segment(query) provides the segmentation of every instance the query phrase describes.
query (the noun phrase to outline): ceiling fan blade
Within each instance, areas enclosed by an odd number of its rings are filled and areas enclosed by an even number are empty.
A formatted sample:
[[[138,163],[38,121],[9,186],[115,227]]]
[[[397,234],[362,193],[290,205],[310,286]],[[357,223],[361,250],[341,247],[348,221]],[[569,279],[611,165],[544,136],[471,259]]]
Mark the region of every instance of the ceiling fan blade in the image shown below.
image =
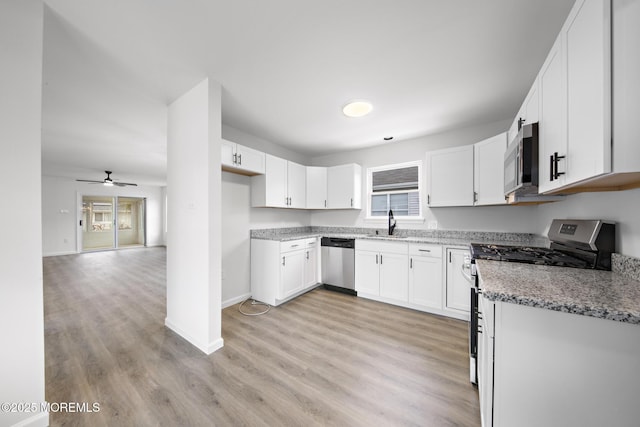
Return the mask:
[[[103,182],[104,181],[87,180],[80,179],[76,179],[76,181],[81,182],[95,183],[102,184]]]
[[[134,183],[130,183],[116,182],[114,180],[113,185],[124,187],[125,186],[136,186],[138,185]]]

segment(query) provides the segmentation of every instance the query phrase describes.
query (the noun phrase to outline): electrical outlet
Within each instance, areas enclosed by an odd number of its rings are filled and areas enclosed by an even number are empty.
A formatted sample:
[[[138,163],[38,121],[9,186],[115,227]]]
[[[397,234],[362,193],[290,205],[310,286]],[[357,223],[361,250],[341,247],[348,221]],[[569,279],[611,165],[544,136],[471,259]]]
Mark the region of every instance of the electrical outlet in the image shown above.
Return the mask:
[[[428,225],[427,223],[428,229],[434,230],[438,228],[438,222],[434,220],[428,221]]]

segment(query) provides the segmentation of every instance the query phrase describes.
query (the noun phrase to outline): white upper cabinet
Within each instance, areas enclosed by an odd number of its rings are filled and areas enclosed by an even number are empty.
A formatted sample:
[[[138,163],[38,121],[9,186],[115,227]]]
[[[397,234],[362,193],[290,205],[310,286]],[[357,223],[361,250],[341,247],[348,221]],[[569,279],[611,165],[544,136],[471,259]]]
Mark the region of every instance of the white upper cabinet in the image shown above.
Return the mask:
[[[323,209],[327,208],[327,190],[328,186],[327,179],[327,167],[321,167],[307,166],[306,171],[306,209]]]
[[[302,165],[289,161],[287,161],[287,187],[288,207],[301,209],[306,207],[306,167]]]
[[[455,206],[472,206],[474,202],[474,149],[473,145],[465,146],[427,152],[427,202],[430,207]]]
[[[566,95],[565,91],[566,85],[566,77],[564,61],[564,48],[563,37],[559,36],[554,44],[545,61],[539,74],[540,107],[539,134],[539,191],[544,192],[556,187],[564,185],[565,181],[565,163],[562,158],[557,159],[557,157],[566,155]]]
[[[640,186],[640,147],[637,143],[637,118],[640,113],[640,49],[638,49],[640,13],[640,4],[633,2],[602,0],[577,0],[567,19],[538,76],[540,96],[539,140],[540,193],[570,193],[582,191],[620,190]]]
[[[330,209],[361,209],[362,201],[362,177],[361,166],[357,164],[347,164],[345,165],[335,166],[327,168],[327,207]]]
[[[505,132],[475,144],[474,145],[474,178],[473,182],[475,197],[475,205],[494,205],[505,204],[506,200],[504,196],[504,156],[507,146],[507,133]]]
[[[265,174],[265,153],[223,139],[221,145],[221,159],[222,169],[228,171],[248,175]]]
[[[538,122],[539,118],[539,97],[538,80],[536,79],[531,87],[516,116],[508,132],[508,142],[511,142],[517,135],[521,124],[528,124]]]
[[[252,185],[251,198],[253,207],[272,207],[295,208],[304,208],[306,203],[306,169],[304,166],[273,156],[266,154],[266,161],[265,174],[252,177]]]
[[[611,33],[610,0],[578,0],[575,5],[563,29],[566,38],[567,108],[567,128],[566,183],[570,184],[611,171],[611,77],[610,73],[611,63]]]

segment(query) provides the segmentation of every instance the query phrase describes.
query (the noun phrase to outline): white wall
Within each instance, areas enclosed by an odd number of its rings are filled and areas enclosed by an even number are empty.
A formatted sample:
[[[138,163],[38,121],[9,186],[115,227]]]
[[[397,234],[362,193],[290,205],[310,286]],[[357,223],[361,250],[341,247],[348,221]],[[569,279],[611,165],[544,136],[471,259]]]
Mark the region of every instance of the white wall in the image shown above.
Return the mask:
[[[317,157],[313,158],[313,165],[328,166],[353,162],[358,163],[363,167],[363,209],[359,211],[315,211],[311,218],[311,224],[317,226],[336,226],[379,227],[384,225],[386,218],[381,220],[366,220],[366,169],[372,167],[418,160],[423,160],[423,185],[426,185],[426,152],[443,148],[472,144],[505,131],[510,124],[508,120],[465,128],[439,134],[398,142],[392,142],[371,148]],[[398,228],[417,229],[426,229],[429,221],[437,221],[439,229],[456,230],[527,232],[538,233],[537,207],[532,206],[468,207],[452,208],[428,208],[423,199],[423,210],[426,222],[404,221],[398,220]]]
[[[583,193],[571,195],[561,202],[543,205],[538,208],[538,215],[539,219],[538,226],[541,234],[546,234],[551,219],[558,218],[589,219],[604,219],[616,222],[616,251],[624,255],[640,258],[640,188],[626,191],[587,193]]]
[[[221,145],[221,86],[217,83],[206,79],[171,104],[168,113],[168,161],[167,176],[168,208],[167,259],[167,314],[165,324],[207,354],[223,346],[221,334],[221,227],[220,223],[221,185],[220,159]]]
[[[264,228],[309,226],[311,213],[304,210],[268,208],[251,208],[251,177],[231,173],[222,172],[222,302],[223,306],[231,305],[249,297],[251,292],[250,281],[250,230]]]
[[[303,210],[271,208],[251,208],[251,178],[233,173],[223,172],[222,178],[222,305],[225,307],[241,301],[249,297],[251,292],[250,279],[250,229],[310,226],[311,212]],[[223,138],[261,151],[303,164],[307,164],[311,161],[304,156],[265,140],[243,132],[228,126],[222,126]]]
[[[0,195],[2,199],[0,241],[0,320],[2,334],[2,348],[0,352],[0,402],[45,402],[43,295],[41,212],[41,132],[43,25],[43,5],[41,0],[12,0],[0,2],[0,55],[2,63],[0,67],[0,162]],[[0,427],[21,423],[40,426],[48,425],[48,413],[0,412]]]
[[[76,253],[82,250],[77,238],[82,237],[79,225],[81,206],[78,205],[78,195],[97,195],[138,197],[147,199],[147,246],[163,245],[163,217],[164,203],[161,187],[146,186],[128,187],[108,187],[83,183],[67,178],[42,176],[42,197],[43,255],[46,256]]]

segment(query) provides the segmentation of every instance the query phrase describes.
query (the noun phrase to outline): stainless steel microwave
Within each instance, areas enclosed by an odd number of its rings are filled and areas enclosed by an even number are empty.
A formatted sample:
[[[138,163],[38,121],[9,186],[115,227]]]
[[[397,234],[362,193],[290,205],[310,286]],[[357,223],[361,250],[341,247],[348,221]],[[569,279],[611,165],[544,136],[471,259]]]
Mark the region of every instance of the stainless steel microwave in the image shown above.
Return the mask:
[[[538,176],[539,172],[538,155],[538,122],[521,126],[517,135],[508,146],[504,158],[504,188],[505,196],[514,195],[533,194],[537,194],[538,190]]]

